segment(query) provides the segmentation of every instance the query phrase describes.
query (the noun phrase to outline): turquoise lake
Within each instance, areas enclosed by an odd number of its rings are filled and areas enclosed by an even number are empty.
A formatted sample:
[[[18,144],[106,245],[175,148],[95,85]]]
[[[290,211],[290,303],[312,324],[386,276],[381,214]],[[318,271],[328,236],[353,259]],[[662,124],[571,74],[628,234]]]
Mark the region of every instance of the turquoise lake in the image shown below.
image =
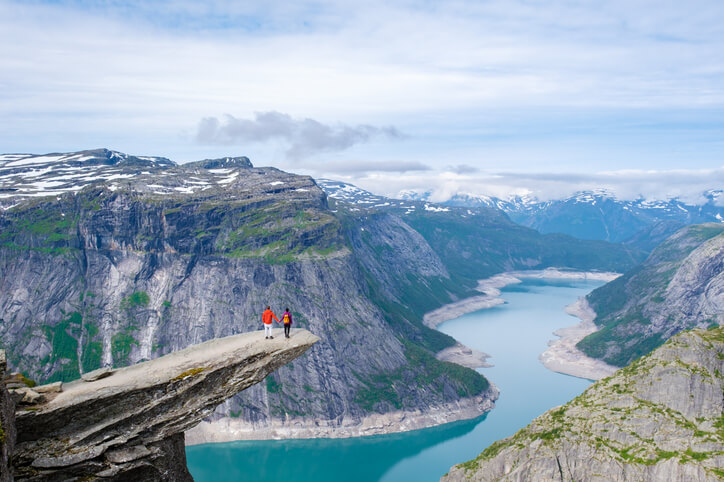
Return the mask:
[[[468,346],[492,355],[488,362],[496,366],[478,370],[500,388],[501,394],[494,410],[479,418],[426,429],[397,434],[344,439],[320,439],[236,442],[193,446],[186,449],[189,470],[197,482],[244,481],[324,482],[355,481],[437,481],[452,465],[472,459],[493,442],[511,435],[550,408],[565,403],[582,392],[592,382],[548,371],[538,360],[538,356],[545,350],[554,330],[578,322],[563,311],[564,307],[602,284],[598,281],[558,280],[528,280],[501,290],[506,303],[493,308],[468,314],[442,324],[438,328]]]

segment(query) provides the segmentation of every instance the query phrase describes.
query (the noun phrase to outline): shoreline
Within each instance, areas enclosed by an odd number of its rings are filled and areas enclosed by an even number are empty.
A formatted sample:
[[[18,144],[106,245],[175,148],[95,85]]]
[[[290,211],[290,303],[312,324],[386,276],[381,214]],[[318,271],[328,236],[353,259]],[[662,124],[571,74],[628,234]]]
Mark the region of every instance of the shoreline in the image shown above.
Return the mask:
[[[479,368],[489,368],[495,366],[486,362],[489,357],[490,359],[490,355],[468,347],[459,342],[454,345],[444,349],[437,353],[435,356],[438,360],[456,363],[463,366],[474,369]]]
[[[461,420],[472,419],[492,410],[499,395],[497,387],[489,380],[491,387],[480,395],[462,399],[423,410],[390,412],[383,414],[371,414],[360,419],[320,420],[302,418],[274,419],[260,423],[244,422],[228,416],[214,421],[203,421],[185,433],[185,446],[209,443],[262,440],[322,438],[345,438],[397,433],[426,428]],[[500,296],[500,288],[522,282],[521,278],[548,279],[591,279],[609,281],[618,277],[619,273],[570,271],[556,268],[548,268],[543,270],[517,271],[503,273],[479,281],[476,290],[483,294],[454,302],[427,313],[423,316],[423,324],[434,329],[444,322],[472,312],[493,307],[506,302]],[[473,369],[493,366],[485,361],[491,356],[458,343],[435,354],[437,359],[452,362]],[[582,377],[565,370],[569,367],[563,362],[562,347],[567,345],[557,346],[554,360],[559,360],[560,369],[553,369],[540,359],[546,368],[562,373]],[[549,343],[552,347],[543,353],[548,353],[560,339]],[[567,341],[572,339],[566,331]],[[563,328],[553,334],[567,329]]]
[[[499,389],[491,382],[489,388],[481,394],[436,406],[424,411],[396,411],[383,414],[371,414],[361,419],[349,420],[320,420],[300,418],[284,419],[273,419],[269,422],[255,424],[228,417],[213,421],[203,421],[185,433],[185,445],[190,446],[208,443],[217,443],[239,441],[327,438],[347,438],[398,433],[427,428],[457,421],[471,419],[481,416],[494,408],[494,401],[499,397]]]
[[[589,357],[577,348],[576,344],[586,336],[599,330],[593,321],[596,315],[584,297],[565,307],[566,313],[579,319],[579,323],[556,330],[552,334],[561,338],[547,342],[550,347],[539,356],[539,361],[549,370],[567,375],[594,380],[599,380],[608,376],[619,369],[600,360]]]
[[[467,298],[441,307],[425,314],[423,318],[423,323],[430,328],[435,328],[442,323],[469,313],[490,308],[506,302],[500,297],[501,289],[509,285],[523,282],[521,278],[544,279],[570,279],[611,281],[620,276],[620,273],[571,271],[558,268],[547,268],[543,270],[513,271],[498,274],[486,279],[479,280],[475,290],[484,294]]]

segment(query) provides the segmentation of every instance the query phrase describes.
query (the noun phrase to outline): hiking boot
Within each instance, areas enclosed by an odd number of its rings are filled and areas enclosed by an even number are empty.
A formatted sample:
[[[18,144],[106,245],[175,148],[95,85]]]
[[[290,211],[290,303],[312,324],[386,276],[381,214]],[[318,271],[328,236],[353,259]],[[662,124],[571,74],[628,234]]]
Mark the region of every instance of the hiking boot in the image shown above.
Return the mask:
[[[271,336],[268,338],[272,339],[275,337]]]
[[[267,337],[266,335],[265,339],[269,339],[268,335]]]

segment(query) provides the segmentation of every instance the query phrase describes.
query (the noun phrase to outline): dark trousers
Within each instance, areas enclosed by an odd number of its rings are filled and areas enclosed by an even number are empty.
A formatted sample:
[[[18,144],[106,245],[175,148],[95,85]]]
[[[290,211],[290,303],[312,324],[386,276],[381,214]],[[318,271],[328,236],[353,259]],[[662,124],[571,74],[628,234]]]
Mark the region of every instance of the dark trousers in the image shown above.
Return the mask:
[[[289,337],[291,324],[284,324],[284,331],[285,337]]]

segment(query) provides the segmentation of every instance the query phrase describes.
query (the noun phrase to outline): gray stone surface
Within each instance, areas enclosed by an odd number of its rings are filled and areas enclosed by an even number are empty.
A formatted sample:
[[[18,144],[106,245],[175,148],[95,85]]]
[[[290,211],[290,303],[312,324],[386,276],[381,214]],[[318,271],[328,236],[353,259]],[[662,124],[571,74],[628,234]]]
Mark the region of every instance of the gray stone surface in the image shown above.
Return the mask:
[[[581,347],[590,354],[610,363],[622,366],[683,330],[696,327],[705,328],[715,324],[724,324],[724,226],[720,223],[688,226],[678,231],[655,249],[647,260],[612,283],[593,291],[587,298],[591,306],[597,313],[595,321],[603,333],[583,340]]]
[[[16,422],[19,434],[13,464],[14,480],[62,480],[102,473],[114,480],[190,480],[185,464],[183,449],[183,431],[195,425],[213,411],[216,406],[237,393],[262,380],[270,373],[306,352],[319,338],[304,330],[296,330],[290,339],[264,340],[262,331],[216,339],[156,359],[117,370],[114,376],[88,383],[81,380],[65,384],[63,390],[46,403],[17,411]]]
[[[722,430],[724,374],[724,327],[708,331],[700,329],[680,334],[652,353],[593,385],[577,398],[565,405],[548,411],[514,436],[494,443],[473,461],[453,467],[443,481],[529,481],[533,480],[668,481],[716,481],[724,478],[724,434]]]
[[[39,394],[50,393],[57,393],[62,391],[63,382],[58,381],[60,382],[56,382],[44,385],[39,385],[32,388],[32,390]]]
[[[15,390],[14,391],[18,393],[22,393],[23,397],[19,403],[24,404],[30,405],[40,403],[46,400],[44,395],[38,393],[30,388],[26,387]]]
[[[81,379],[86,382],[92,382],[112,375],[114,371],[111,367],[103,367],[81,375]]]

